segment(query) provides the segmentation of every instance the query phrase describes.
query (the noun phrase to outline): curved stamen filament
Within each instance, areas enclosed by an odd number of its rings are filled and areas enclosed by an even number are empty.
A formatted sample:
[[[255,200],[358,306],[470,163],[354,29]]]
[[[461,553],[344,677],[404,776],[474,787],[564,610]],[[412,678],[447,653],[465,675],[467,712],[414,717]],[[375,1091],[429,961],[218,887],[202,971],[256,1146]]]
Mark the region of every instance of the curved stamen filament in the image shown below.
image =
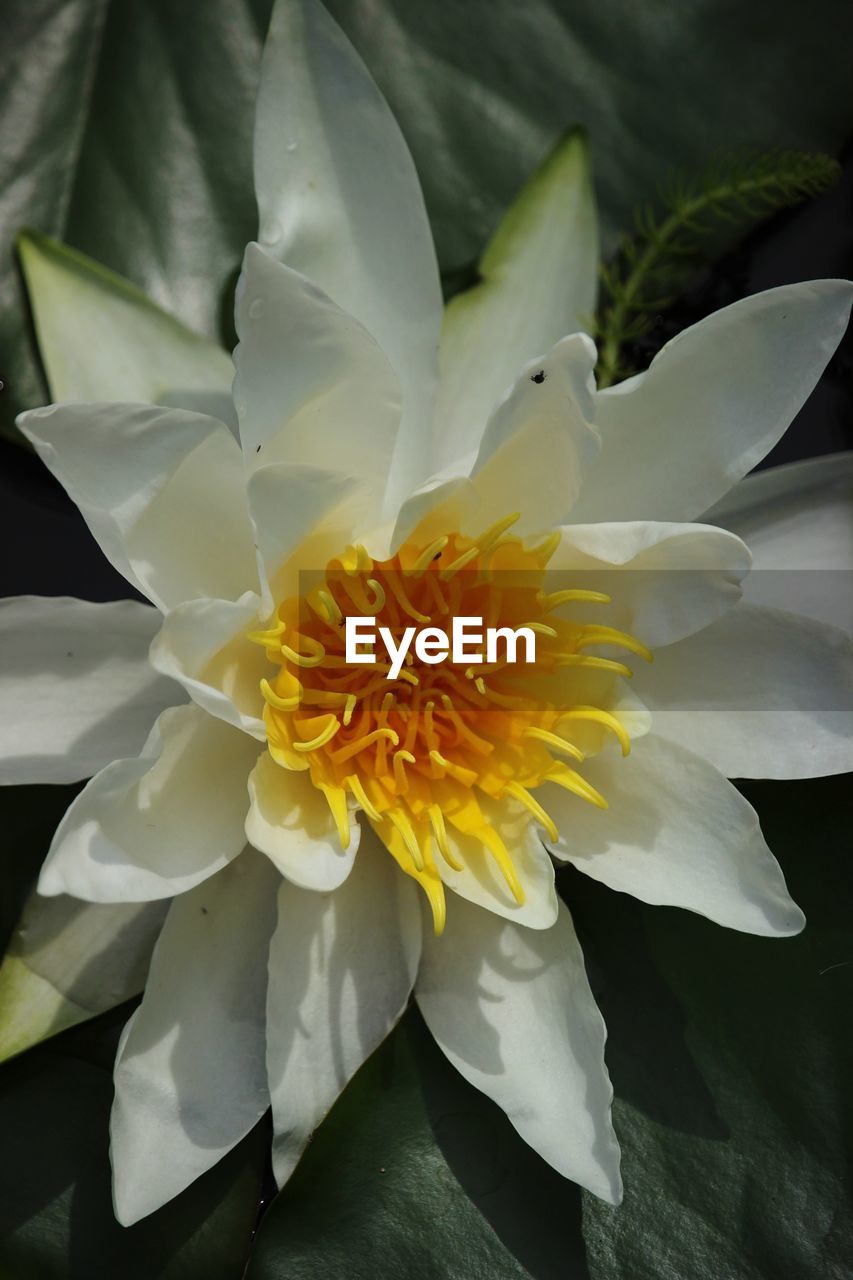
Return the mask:
[[[330,753],[330,759],[337,763],[341,763],[352,758],[383,738],[387,739],[392,745],[397,746],[399,742],[398,734],[390,728],[377,728],[359,738],[353,742]]]
[[[436,843],[444,860],[452,869],[460,872],[464,870],[464,865],[453,856],[448,839],[443,813],[437,804],[431,804],[427,811]]]
[[[315,737],[306,741],[294,741],[293,746],[296,751],[303,752],[309,752],[317,750],[327,744],[341,729],[341,722],[334,716],[330,716],[326,725]]]
[[[553,841],[557,841],[559,834],[558,830],[550,816],[536,799],[520,784],[516,782],[509,782],[504,789],[506,793],[512,796],[526,807],[546,830]]]
[[[523,730],[522,736],[540,741],[554,749],[569,755],[582,763],[585,759],[585,754],[573,744],[554,733],[536,726],[529,726]]]
[[[307,654],[297,651],[289,645],[284,643],[281,644],[281,651],[285,658],[296,666],[308,668],[320,666],[326,656],[325,646],[313,637],[294,634],[294,638],[304,643],[308,651]]]
[[[583,706],[572,708],[562,713],[559,717],[559,724],[567,720],[595,722],[601,724],[615,735],[620,744],[623,756],[629,755],[631,746],[630,737],[627,731],[618,719],[612,714],[600,708]]]
[[[607,801],[590,783],[574,770],[561,762],[556,762],[546,776],[548,780],[570,791],[593,804],[598,808],[605,809],[609,807]]]

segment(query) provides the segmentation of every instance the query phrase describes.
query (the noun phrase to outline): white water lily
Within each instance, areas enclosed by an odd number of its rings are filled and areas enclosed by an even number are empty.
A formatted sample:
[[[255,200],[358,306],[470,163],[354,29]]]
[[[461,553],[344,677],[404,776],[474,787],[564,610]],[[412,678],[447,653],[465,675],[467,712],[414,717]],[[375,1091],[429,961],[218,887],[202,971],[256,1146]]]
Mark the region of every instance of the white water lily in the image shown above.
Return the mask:
[[[742,539],[713,521],[764,532],[763,564],[792,566],[778,503],[802,509],[796,477],[752,503],[753,480],[712,511],[777,441],[817,380],[846,326],[853,285],[829,280],[771,290],[721,311],[668,343],[646,373],[599,394],[594,383],[595,344],[577,328],[594,307],[597,243],[582,140],[566,139],[527,188],[488,250],[481,285],[442,310],[434,252],[413,164],[386,105],[344,36],[314,0],[278,0],[265,59],[255,140],[262,243],[248,247],[238,294],[235,405],[239,432],[207,414],[140,404],[59,404],[23,416],[22,428],[77,504],[107,557],[154,606],[9,601],[0,616],[15,719],[6,718],[5,781],[68,781],[94,775],[61,822],[40,878],[40,893],[121,906],[123,934],[139,923],[127,905],[172,901],[154,950],[144,996],[118,1048],[112,1134],[116,1213],[127,1224],[154,1210],[222,1157],[272,1104],[275,1176],[282,1185],[341,1089],[415,998],[437,1042],[463,1075],[500,1104],[523,1137],[558,1170],[613,1203],[622,1195],[604,1035],[568,910],[554,892],[554,859],[649,902],[684,906],[727,926],[772,937],[796,933],[804,923],[750,808],[726,776],[805,777],[849,768],[849,638],[824,622],[740,599],[751,559]],[[348,607],[382,617],[439,620],[465,612],[536,625],[541,642],[537,670],[515,673],[412,664],[397,679],[341,663],[338,621]],[[38,992],[48,1026],[63,975],[42,970]],[[119,964],[115,1000],[135,989]],[[76,1000],[85,1011],[104,1007],[102,993]],[[614,647],[640,657],[633,678]]]

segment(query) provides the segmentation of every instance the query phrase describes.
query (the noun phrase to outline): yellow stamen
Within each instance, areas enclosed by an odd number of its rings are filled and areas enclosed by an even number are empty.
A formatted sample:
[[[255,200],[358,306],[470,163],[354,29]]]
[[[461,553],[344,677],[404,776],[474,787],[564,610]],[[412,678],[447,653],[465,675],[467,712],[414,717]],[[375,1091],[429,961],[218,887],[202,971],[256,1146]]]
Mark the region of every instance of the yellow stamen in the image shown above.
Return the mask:
[[[334,716],[330,715],[324,728],[313,738],[307,741],[294,741],[293,746],[296,751],[303,752],[309,752],[317,750],[327,744],[341,729],[341,722]]]
[[[511,782],[505,787],[505,791],[516,799],[526,807],[546,830],[552,841],[557,841],[559,834],[558,829],[551,818],[537,800],[520,784],[516,782]]]
[[[370,800],[358,775],[348,775],[344,780],[345,784],[349,787],[360,806],[371,820],[375,822],[381,822],[382,816]]]
[[[467,786],[472,786],[477,778],[477,774],[472,770],[459,765],[449,760],[437,750],[430,750],[429,755],[430,760],[449,775]]]
[[[331,811],[336,825],[341,846],[345,851],[349,847],[351,835],[348,809],[345,792],[342,787],[326,785],[321,783],[320,788],[324,795]]]
[[[281,651],[287,660],[298,666],[308,668],[320,666],[326,655],[325,646],[313,637],[301,635],[297,638],[306,645],[308,651],[305,655],[282,642]]]
[[[391,809],[388,813],[388,817],[399,833],[417,869],[423,872],[424,868],[424,861],[417,837],[409,819],[403,811],[398,809]]]
[[[300,704],[302,693],[302,687],[297,681],[297,693],[290,697],[283,697],[276,693],[265,677],[260,680],[260,686],[263,697],[269,704],[283,711],[294,711]]]
[[[568,754],[580,762],[584,762],[585,756],[574,744],[568,742],[561,737],[549,731],[536,726],[530,726],[524,729],[522,736],[538,740],[558,751]]]
[[[405,773],[404,766],[404,762],[412,764],[416,764],[416,758],[411,752],[404,749],[395,752],[393,759],[393,772],[398,794],[405,794],[408,790],[408,780]]]
[[[429,566],[431,562],[437,558],[448,544],[450,538],[446,535],[442,535],[429,544],[418,556],[408,570],[409,575],[415,578],[419,578]]]
[[[561,762],[556,762],[546,776],[548,780],[570,791],[600,808],[605,810],[609,807],[608,802],[591,784],[574,770]]]
[[[431,804],[427,811],[436,842],[442,857],[451,868],[457,871],[464,871],[464,865],[453,856],[448,839],[443,813],[437,804]]]
[[[539,602],[544,611],[549,612],[567,603],[581,602],[586,603],[600,603],[604,604],[611,603],[611,598],[608,594],[592,590],[574,589],[568,589],[549,593],[540,593],[538,597]]]
[[[352,758],[384,737],[396,747],[399,742],[398,734],[389,728],[377,728],[349,744],[330,753],[330,759],[337,763],[341,763]]]
[[[627,731],[618,719],[612,714],[600,708],[583,706],[573,708],[562,713],[559,717],[559,723],[567,720],[584,721],[599,723],[613,732],[620,744],[623,756],[627,756],[630,752],[631,744],[630,737]]]
[[[488,826],[484,826],[475,833],[477,837],[486,847],[493,857],[505,879],[510,890],[518,905],[524,905],[526,896],[509,853],[503,841],[495,830]]]
[[[627,633],[609,627],[599,626],[583,627],[582,634],[575,647],[579,650],[594,645],[617,645],[630,651],[643,658],[648,662],[653,662],[653,655],[647,647],[634,637]]]
[[[470,549],[463,553],[447,566],[439,571],[439,576],[443,581],[447,581],[451,578],[458,572],[480,556],[481,550],[479,546],[475,544]]]

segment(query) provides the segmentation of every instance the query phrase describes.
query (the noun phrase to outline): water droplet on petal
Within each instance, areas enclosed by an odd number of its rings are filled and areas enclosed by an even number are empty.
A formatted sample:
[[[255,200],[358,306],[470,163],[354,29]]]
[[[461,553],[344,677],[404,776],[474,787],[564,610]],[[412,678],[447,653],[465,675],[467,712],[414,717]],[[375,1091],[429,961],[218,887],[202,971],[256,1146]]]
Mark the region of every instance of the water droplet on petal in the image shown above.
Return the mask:
[[[249,318],[254,320],[258,319],[264,314],[265,308],[265,302],[262,298],[257,298],[250,303],[248,310]]]

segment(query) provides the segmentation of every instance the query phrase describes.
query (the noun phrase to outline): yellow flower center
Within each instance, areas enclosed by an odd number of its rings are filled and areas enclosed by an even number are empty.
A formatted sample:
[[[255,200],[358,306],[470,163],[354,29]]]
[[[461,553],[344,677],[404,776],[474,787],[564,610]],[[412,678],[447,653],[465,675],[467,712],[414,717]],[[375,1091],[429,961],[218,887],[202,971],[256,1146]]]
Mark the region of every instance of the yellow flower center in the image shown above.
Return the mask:
[[[462,870],[460,846],[474,840],[479,851],[494,859],[517,902],[524,903],[524,892],[508,846],[482,810],[487,801],[500,801],[516,816],[525,808],[555,841],[558,829],[532,792],[543,783],[552,782],[603,808],[607,802],[577,771],[591,742],[596,750],[603,735],[615,734],[625,755],[631,747],[628,732],[617,714],[603,706],[618,677],[632,674],[624,664],[586,650],[614,644],[649,659],[648,650],[632,636],[602,625],[571,620],[572,605],[610,602],[603,593],[572,588],[545,593],[545,569],[560,540],[558,533],[530,549],[507,531],[519,516],[503,519],[474,539],[452,532],[426,545],[406,542],[392,558],[375,562],[363,546],[348,547],[305,592],[278,605],[272,627],[252,634],[277,669],[261,682],[270,755],[284,769],[309,770],[312,782],[326,797],[345,848],[350,838],[349,810],[359,806],[401,868],[426,890],[438,933],[445,921],[444,889],[435,859]],[[411,647],[396,678],[389,678],[392,662],[379,646],[371,662],[354,664],[346,657],[345,618],[370,617],[399,641],[408,627],[449,629],[453,618],[475,617],[491,628],[529,629],[536,635],[536,661],[527,662],[525,644],[518,645],[514,663],[506,644],[491,663],[422,662]]]

